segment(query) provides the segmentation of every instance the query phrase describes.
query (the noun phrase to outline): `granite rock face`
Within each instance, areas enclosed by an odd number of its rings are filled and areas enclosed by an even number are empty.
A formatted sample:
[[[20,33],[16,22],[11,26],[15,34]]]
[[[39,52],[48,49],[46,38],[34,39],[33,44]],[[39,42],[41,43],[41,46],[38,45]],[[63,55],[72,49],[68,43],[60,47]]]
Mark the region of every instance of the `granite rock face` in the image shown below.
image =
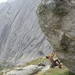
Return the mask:
[[[45,55],[50,54],[52,48],[49,43],[46,39],[46,37],[41,30],[39,26],[38,20],[36,14],[36,8],[39,3],[39,0],[9,0],[5,3],[0,3],[0,66],[5,65],[6,68],[7,64],[9,65],[7,66],[16,65],[23,65],[23,63],[24,63],[31,60]],[[2,65],[1,63],[2,61]]]
[[[56,52],[57,56],[65,66],[67,66],[69,70],[73,73],[75,73],[75,1],[73,0],[42,0],[38,7],[36,12],[37,14],[39,23],[42,30],[47,37],[48,40]]]

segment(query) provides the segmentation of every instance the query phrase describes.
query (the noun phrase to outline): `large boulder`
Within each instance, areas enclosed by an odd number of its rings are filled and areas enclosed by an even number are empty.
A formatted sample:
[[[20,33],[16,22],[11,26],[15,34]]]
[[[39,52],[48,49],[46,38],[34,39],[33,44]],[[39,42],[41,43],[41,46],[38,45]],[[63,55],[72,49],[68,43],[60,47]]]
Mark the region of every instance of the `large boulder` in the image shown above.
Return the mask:
[[[47,37],[48,40],[53,47],[56,52],[57,57],[60,59],[63,64],[67,66],[69,70],[73,73],[75,73],[75,1],[73,0],[42,0],[38,7],[36,12],[37,14],[39,23],[42,30]]]

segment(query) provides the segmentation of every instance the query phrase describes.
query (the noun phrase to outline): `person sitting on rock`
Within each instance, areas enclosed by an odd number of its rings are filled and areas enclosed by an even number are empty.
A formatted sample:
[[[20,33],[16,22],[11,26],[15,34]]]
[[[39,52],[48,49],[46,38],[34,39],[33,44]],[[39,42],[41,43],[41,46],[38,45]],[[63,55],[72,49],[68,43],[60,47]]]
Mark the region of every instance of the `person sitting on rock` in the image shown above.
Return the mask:
[[[48,55],[45,57],[49,59],[52,64],[51,66],[53,67],[53,66],[59,66],[59,68],[62,68],[60,62],[58,59],[53,60],[53,58],[52,58],[54,55],[55,54],[55,51],[53,50],[50,56]],[[58,63],[56,63],[56,60]],[[59,63],[59,64],[58,63]]]

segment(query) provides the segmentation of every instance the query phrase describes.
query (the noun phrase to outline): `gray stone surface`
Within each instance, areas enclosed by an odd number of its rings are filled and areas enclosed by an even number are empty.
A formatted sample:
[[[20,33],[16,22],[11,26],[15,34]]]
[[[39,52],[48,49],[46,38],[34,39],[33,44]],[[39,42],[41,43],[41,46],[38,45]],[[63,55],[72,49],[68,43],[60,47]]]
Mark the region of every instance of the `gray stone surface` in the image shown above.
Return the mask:
[[[42,72],[50,69],[51,64],[49,60],[44,60],[39,63],[37,64],[39,65],[29,65],[25,67],[24,66],[22,67],[16,67],[10,70],[6,71],[7,72],[2,74],[5,75],[33,75],[39,73],[37,72]],[[44,64],[46,66],[40,65],[38,64]]]
[[[21,70],[19,70],[19,67],[16,69],[10,71],[3,75],[33,75],[39,72],[39,70],[40,72],[43,67],[41,67],[43,66],[39,67],[36,65],[30,65],[26,67],[25,67]]]
[[[39,23],[42,30],[47,37],[48,41],[49,41],[56,52],[57,56],[61,61],[63,64],[67,66],[69,70],[73,73],[75,73],[75,0],[42,0],[37,9],[37,14]]]
[[[38,66],[44,66],[51,65],[51,63],[49,59],[48,60],[44,60],[38,63]]]
[[[38,21],[36,14],[36,8],[39,3],[39,0],[9,0],[5,3],[0,3],[0,64],[2,61],[2,65],[1,63],[0,66],[5,65],[6,68],[7,65],[6,64],[10,63],[11,64],[7,66],[16,65],[23,65],[23,63],[24,63],[31,60],[45,55],[50,54],[50,53],[52,49],[51,45],[50,45],[46,39],[46,37],[42,32],[39,26]]]

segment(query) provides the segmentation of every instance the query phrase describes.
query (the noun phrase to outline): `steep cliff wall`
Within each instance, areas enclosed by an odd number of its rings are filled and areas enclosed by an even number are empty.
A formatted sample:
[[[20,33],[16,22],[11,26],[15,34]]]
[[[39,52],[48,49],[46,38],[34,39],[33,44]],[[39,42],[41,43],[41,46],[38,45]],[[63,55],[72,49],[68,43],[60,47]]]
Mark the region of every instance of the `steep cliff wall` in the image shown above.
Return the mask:
[[[75,1],[73,0],[42,0],[40,4],[37,9],[37,14],[39,23],[42,30],[45,34],[46,35],[48,40],[51,44],[55,50],[58,58],[60,59],[63,64],[67,66],[72,73],[75,73]]]
[[[8,64],[10,65],[12,64],[15,65],[17,64],[18,65],[26,62],[38,57],[40,57],[47,54],[50,54],[51,50],[51,46],[50,45],[46,39],[46,37],[42,32],[39,26],[36,14],[36,7],[39,3],[39,0],[9,0],[5,3],[0,3],[0,64],[1,62],[5,63],[3,65],[6,63],[10,62],[11,64]],[[2,65],[2,64],[0,65],[1,67]]]

